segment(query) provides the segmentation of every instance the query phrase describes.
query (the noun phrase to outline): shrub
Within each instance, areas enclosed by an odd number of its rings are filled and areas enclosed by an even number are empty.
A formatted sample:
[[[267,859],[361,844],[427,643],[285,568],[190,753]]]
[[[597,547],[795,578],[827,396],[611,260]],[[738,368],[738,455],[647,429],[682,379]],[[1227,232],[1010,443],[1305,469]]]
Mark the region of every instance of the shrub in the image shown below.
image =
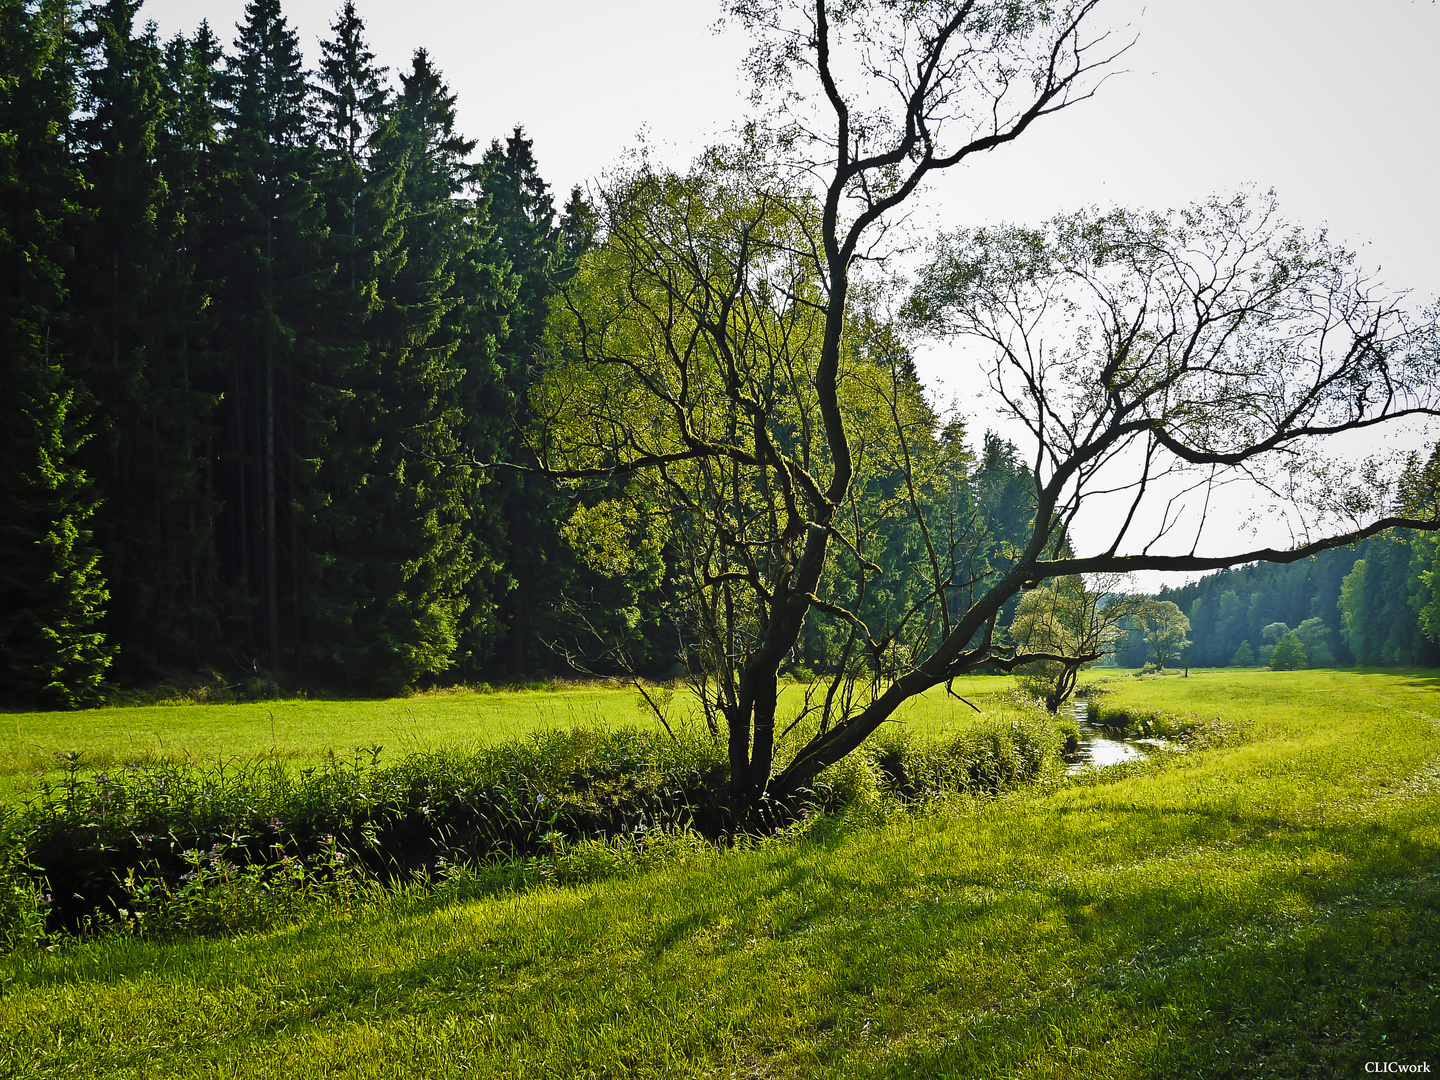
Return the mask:
[[[319,859],[332,841],[353,854],[367,876],[390,881],[434,866],[438,858],[486,860],[527,857],[541,851],[550,832],[570,839],[695,826],[715,836],[728,826],[720,803],[728,771],[721,749],[704,738],[674,743],[650,731],[577,731],[540,732],[528,739],[469,752],[449,751],[414,754],[388,767],[379,763],[380,747],[359,748],[293,774],[274,758],[198,769],[190,764],[131,765],[115,774],[84,775],[79,754],[62,755],[65,772],[58,783],[43,783],[6,824],[0,851],[24,851],[36,871],[28,878],[48,877],[57,900],[51,920],[75,928],[98,909],[107,918],[146,907],[134,894],[144,881],[158,881],[173,905],[185,890],[184,875],[195,873],[185,853],[216,851],[240,874],[253,866],[264,884],[280,876],[284,859]]]
[[[52,895],[45,889],[41,871],[30,862],[24,849],[16,844],[0,849],[0,953],[7,953],[43,942],[46,937],[46,923]]]
[[[1221,716],[1209,718],[1194,713],[1182,714],[1155,709],[1139,709],[1091,703],[1088,708],[1088,721],[1115,737],[1163,739],[1187,749],[1210,748],[1238,743],[1248,737],[1250,726],[1246,723],[1227,720]]]
[[[1301,670],[1307,666],[1304,645],[1294,630],[1288,630],[1280,639],[1270,659],[1271,670]]]

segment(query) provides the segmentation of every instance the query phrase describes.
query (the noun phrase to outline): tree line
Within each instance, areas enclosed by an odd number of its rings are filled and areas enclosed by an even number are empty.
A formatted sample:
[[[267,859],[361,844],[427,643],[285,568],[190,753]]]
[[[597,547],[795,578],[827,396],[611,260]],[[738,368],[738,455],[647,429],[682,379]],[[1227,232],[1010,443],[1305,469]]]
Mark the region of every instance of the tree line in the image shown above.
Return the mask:
[[[1187,616],[1189,641],[1182,659],[1196,667],[1273,666],[1279,650],[1283,667],[1374,666],[1440,666],[1440,595],[1434,588],[1440,553],[1435,534],[1396,529],[1353,546],[1325,551],[1310,559],[1288,564],[1259,563],[1218,572],[1177,588],[1162,588],[1155,599],[1172,602]],[[1152,658],[1153,650],[1137,628],[1116,650],[1119,665],[1137,668]],[[1287,636],[1294,636],[1297,655],[1279,649]],[[1166,660],[1171,664],[1182,658],[1178,650]]]
[[[456,98],[423,48],[394,80],[370,50],[353,2],[342,6],[310,72],[277,0],[251,0],[228,49],[207,24],[166,41],[134,23],[140,0],[2,0],[0,13],[0,331],[4,337],[0,440],[0,695],[71,705],[96,700],[104,680],[143,681],[179,665],[384,691],[446,672],[525,671],[541,661],[545,600],[583,571],[559,541],[557,500],[546,484],[455,467],[458,455],[510,456],[551,294],[588,241],[592,216],[577,189],[558,213],[521,128],[482,151],[456,129]]]

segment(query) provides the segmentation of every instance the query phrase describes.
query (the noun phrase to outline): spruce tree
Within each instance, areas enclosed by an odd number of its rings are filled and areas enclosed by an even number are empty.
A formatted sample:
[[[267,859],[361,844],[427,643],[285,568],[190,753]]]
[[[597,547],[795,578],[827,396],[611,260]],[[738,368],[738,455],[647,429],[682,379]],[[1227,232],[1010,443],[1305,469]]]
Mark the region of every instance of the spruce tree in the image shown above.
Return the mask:
[[[91,333],[77,344],[83,382],[102,407],[102,429],[86,449],[89,471],[103,487],[106,499],[96,518],[96,534],[114,583],[108,626],[124,647],[125,670],[130,677],[156,677],[162,662],[192,657],[197,600],[191,587],[206,547],[193,522],[201,501],[198,444],[211,402],[190,387],[184,345],[177,339],[188,319],[184,238],[186,206],[176,200],[162,172],[161,143],[169,104],[159,46],[151,29],[138,36],[133,23],[140,0],[106,0],[88,13],[85,37],[87,60],[78,131],[92,224],[80,237],[74,304]]]
[[[377,175],[370,167],[377,142],[383,137],[390,94],[384,76],[364,38],[364,23],[348,1],[331,24],[332,38],[321,40],[321,61],[313,89],[320,154],[317,188],[326,229],[325,257],[337,267],[320,301],[325,311],[326,334],[316,345],[318,383],[322,383],[331,426],[315,479],[320,494],[314,524],[315,539],[308,565],[311,579],[307,609],[306,653],[325,678],[348,678],[347,666],[363,667],[363,652],[356,653],[355,614],[364,601],[363,563],[376,526],[367,510],[376,487],[376,454],[373,419],[379,387],[371,323],[382,309],[380,289],[384,266],[394,259],[402,235],[394,177]]]
[[[195,665],[220,649],[215,537],[215,412],[224,391],[222,375],[226,353],[217,331],[220,296],[225,285],[224,242],[220,232],[224,169],[220,144],[220,85],[223,48],[204,20],[190,39],[179,34],[166,45],[162,55],[164,117],[157,138],[157,161],[166,188],[166,235],[173,252],[159,283],[158,318],[172,410],[175,475],[186,495],[170,525],[168,542],[184,570],[177,607],[184,607],[188,658]]]
[[[317,399],[315,374],[319,294],[330,273],[320,250],[323,228],[315,185],[317,169],[300,48],[276,0],[249,0],[224,81],[228,182],[225,190],[228,276],[223,301],[230,360],[220,418],[227,440],[217,451],[229,463],[218,486],[225,508],[221,529],[222,572],[231,581],[248,648],[259,651],[272,671],[282,670],[282,623],[289,624],[294,675],[302,662],[312,522],[320,502],[313,473],[325,450],[326,406]]]
[[[527,454],[522,435],[528,420],[528,396],[532,374],[540,358],[544,326],[566,250],[547,185],[539,174],[531,142],[517,126],[503,145],[495,139],[483,158],[481,184],[493,225],[516,279],[516,297],[500,358],[503,399],[488,407],[478,403],[472,414],[474,438],[484,456],[523,461]],[[542,643],[549,628],[543,617],[561,596],[575,591],[576,562],[559,535],[565,507],[552,485],[537,482],[521,473],[506,471],[491,477],[490,499],[499,507],[505,530],[495,540],[508,581],[502,606],[507,637],[503,667],[516,673],[532,670],[549,660]],[[576,251],[593,236],[593,221],[575,204],[569,238]]]
[[[86,437],[85,416],[77,404],[83,393],[68,370],[70,341],[80,335],[68,308],[68,288],[74,272],[74,238],[87,224],[82,178],[72,157],[76,42],[73,4],[52,0],[33,6],[18,0],[0,2],[0,153],[0,387],[0,609],[0,699],[65,707],[93,703],[114,653],[99,628],[108,594],[88,528],[97,499],[75,457]]]
[[[476,240],[463,197],[474,171],[467,159],[475,144],[455,131],[455,99],[423,49],[403,75],[393,118],[375,150],[371,208],[378,215],[405,222],[398,247],[377,262],[376,311],[367,322],[366,334],[373,346],[361,412],[364,443],[374,448],[373,477],[354,512],[363,529],[352,630],[346,653],[373,689],[391,689],[446,670],[453,663],[474,564],[466,533],[468,472],[460,467],[459,387],[463,374],[454,361],[460,343],[454,316],[464,302],[455,289],[457,269]]]

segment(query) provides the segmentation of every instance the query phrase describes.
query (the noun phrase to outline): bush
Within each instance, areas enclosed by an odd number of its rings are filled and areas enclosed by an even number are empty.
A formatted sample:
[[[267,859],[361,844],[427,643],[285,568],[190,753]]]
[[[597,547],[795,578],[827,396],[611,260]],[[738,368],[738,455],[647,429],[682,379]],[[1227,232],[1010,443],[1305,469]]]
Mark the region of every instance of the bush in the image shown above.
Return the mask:
[[[79,754],[61,755],[65,771],[59,783],[43,783],[5,824],[0,852],[24,852],[35,871],[19,875],[34,882],[46,876],[57,899],[51,918],[57,926],[76,928],[98,911],[106,920],[155,904],[189,910],[202,902],[185,885],[197,871],[191,852],[214,852],[225,864],[204,867],[208,889],[286,881],[286,858],[311,865],[333,845],[355,856],[358,872],[379,880],[401,879],[434,867],[441,857],[454,861],[528,857],[551,847],[543,838],[552,833],[570,840],[693,826],[717,836],[729,821],[720,802],[729,770],[720,748],[704,738],[674,743],[650,731],[576,731],[540,732],[525,740],[470,752],[448,751],[410,755],[391,767],[379,764],[380,747],[359,748],[293,774],[273,758],[199,769],[189,764],[132,765],[117,773],[85,775]],[[253,917],[235,913],[212,921],[244,923]]]
[[[1091,703],[1088,708],[1088,720],[1094,725],[1100,727],[1113,737],[1163,739],[1187,749],[1202,749],[1235,744],[1247,739],[1250,727],[1247,723],[1227,720],[1221,716],[1209,718],[1194,713],[1182,714],[1155,709],[1128,708]]]
[[[0,850],[0,953],[7,953],[35,945],[46,940],[46,924],[52,895],[45,890],[41,871],[30,862],[24,849],[15,844]]]
[[[1270,659],[1271,670],[1301,670],[1307,666],[1304,646],[1295,631],[1289,630],[1281,637]]]

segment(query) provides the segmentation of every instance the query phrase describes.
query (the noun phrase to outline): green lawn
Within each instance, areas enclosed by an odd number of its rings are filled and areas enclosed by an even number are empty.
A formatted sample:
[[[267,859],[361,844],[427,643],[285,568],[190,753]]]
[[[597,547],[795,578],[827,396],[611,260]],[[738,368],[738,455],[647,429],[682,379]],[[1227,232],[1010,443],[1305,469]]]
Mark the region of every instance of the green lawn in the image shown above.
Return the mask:
[[[104,708],[73,712],[0,713],[0,800],[14,797],[16,787],[35,779],[37,772],[52,779],[61,774],[56,755],[79,751],[86,767],[112,769],[131,761],[190,760],[203,762],[270,755],[302,764],[332,750],[343,755],[353,747],[384,746],[386,758],[416,750],[490,743],[524,736],[536,730],[585,725],[607,727],[654,725],[654,716],[633,687],[596,685],[552,690],[474,691],[436,691],[399,699],[338,701],[301,699],[239,704],[194,704]],[[926,734],[941,734],[969,723],[976,713],[940,689],[908,704],[896,719]],[[977,677],[959,684],[957,690],[993,711],[995,697],[1015,685],[1010,677]],[[683,689],[674,692],[669,711],[676,723],[699,722],[694,702]],[[791,685],[782,692],[782,711],[799,709],[804,689]]]
[[[804,836],[718,854],[707,849],[643,875],[573,889],[547,888],[470,900],[400,895],[268,933],[172,942],[101,940],[0,959],[0,1076],[450,1077],[693,1076],[796,1077],[1361,1077],[1367,1061],[1440,1064],[1440,698],[1434,673],[1195,672],[1190,679],[1114,680],[1112,702],[1224,713],[1254,722],[1251,741],[1117,778],[1100,777],[878,822],[817,826]]]

